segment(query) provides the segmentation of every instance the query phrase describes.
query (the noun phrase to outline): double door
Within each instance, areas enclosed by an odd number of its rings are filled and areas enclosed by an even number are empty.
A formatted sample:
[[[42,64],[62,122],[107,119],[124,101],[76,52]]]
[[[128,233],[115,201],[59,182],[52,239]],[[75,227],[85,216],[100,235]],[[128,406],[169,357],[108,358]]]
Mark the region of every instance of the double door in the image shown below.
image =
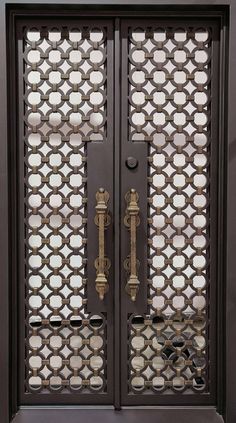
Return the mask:
[[[216,403],[216,332],[217,212],[219,27],[214,20],[147,18],[98,18],[19,19],[17,25],[17,173],[19,246],[18,250],[19,306],[19,396],[21,405],[111,405],[118,409],[123,406],[198,405],[211,405]]]

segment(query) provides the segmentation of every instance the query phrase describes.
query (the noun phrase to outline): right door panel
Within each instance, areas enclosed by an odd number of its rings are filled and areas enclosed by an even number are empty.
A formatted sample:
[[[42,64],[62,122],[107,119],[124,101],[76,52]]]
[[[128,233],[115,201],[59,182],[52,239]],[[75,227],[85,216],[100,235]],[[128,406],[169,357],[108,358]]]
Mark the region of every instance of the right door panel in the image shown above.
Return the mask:
[[[139,290],[134,302],[124,290],[130,270],[128,265],[130,232],[123,224],[122,235],[122,255],[123,279],[121,288],[122,310],[122,404],[156,405],[163,404],[212,404],[215,400],[216,348],[215,344],[216,264],[217,241],[216,237],[217,209],[218,113],[217,105],[218,89],[218,49],[219,31],[215,22],[176,21],[152,20],[123,20],[122,30],[122,199],[132,187],[139,193],[140,224],[136,228],[136,249]],[[124,217],[126,204],[124,199],[122,209]]]

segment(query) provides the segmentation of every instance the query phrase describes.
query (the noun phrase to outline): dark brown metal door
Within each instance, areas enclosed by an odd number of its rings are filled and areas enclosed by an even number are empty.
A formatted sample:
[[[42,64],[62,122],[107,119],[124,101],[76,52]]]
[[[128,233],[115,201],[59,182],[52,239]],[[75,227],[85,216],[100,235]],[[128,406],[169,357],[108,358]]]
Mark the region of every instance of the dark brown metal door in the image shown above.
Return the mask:
[[[113,392],[113,323],[112,309],[113,293],[112,274],[114,270],[112,264],[113,165],[113,44],[113,25],[110,20],[78,20],[60,20],[19,22],[17,30],[18,39],[19,99],[19,222],[20,234],[19,255],[21,300],[20,305],[20,397],[23,404],[35,403],[48,404],[66,403],[99,404],[112,404]],[[105,241],[105,257],[100,244]]]
[[[216,328],[217,212],[219,27],[216,21],[187,19],[127,19],[99,18],[43,19],[18,20],[17,28],[18,86],[18,159],[19,249],[18,253],[20,296],[19,305],[19,381],[20,404],[82,404],[126,406],[131,405],[211,405],[216,403]]]
[[[121,283],[122,359],[122,404],[201,404],[214,402],[216,383],[216,350],[215,337],[216,273],[217,187],[218,115],[217,101],[218,93],[218,29],[214,22],[203,22],[200,27],[199,21],[148,19],[136,19],[123,22],[122,27],[122,164],[121,208],[124,217],[126,205],[125,196],[133,187],[139,211],[136,222],[134,247],[129,245],[129,238],[132,242],[132,231],[123,224],[121,257],[122,277]],[[131,272],[136,274],[136,281],[132,289],[138,293],[134,297],[125,291],[128,287]],[[134,271],[130,271],[132,255],[135,249],[136,266]]]

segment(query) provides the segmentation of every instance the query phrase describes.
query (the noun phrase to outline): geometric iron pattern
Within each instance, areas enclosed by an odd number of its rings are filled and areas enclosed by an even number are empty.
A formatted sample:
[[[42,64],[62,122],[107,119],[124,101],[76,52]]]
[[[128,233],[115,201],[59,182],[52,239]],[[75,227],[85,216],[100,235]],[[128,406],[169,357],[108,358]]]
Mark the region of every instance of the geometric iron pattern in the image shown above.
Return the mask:
[[[24,33],[24,108],[25,131],[24,135],[25,155],[25,279],[26,286],[25,329],[26,360],[25,383],[25,392],[59,392],[74,391],[83,393],[106,392],[106,332],[106,313],[95,315],[86,313],[87,259],[86,253],[87,209],[87,181],[86,177],[87,141],[104,141],[106,137],[106,104],[107,96],[106,51],[107,39],[105,27],[96,28],[82,25],[78,27],[53,27],[25,28]]]
[[[210,189],[209,185],[211,100],[210,92],[211,76],[211,28],[173,28],[130,28],[129,36],[129,141],[147,141],[149,146],[148,165],[148,299],[149,311],[147,315],[131,315],[128,322],[129,328],[129,389],[130,393],[209,393],[208,374],[209,367],[208,314],[210,271],[209,224],[209,210]]]

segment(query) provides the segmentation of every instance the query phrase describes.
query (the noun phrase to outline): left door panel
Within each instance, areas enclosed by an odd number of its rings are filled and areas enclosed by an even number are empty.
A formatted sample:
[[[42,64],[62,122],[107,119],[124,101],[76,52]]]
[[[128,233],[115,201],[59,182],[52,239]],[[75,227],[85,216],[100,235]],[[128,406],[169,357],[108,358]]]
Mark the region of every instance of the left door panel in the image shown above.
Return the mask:
[[[109,258],[112,265],[113,150],[113,76],[113,22],[105,20],[45,20],[37,19],[17,22],[17,126],[18,130],[16,147],[18,176],[17,180],[18,192],[18,214],[17,218],[18,242],[19,311],[18,328],[20,345],[19,358],[19,396],[21,404],[111,404],[113,396],[112,375],[113,350],[112,315],[112,266],[106,272],[109,288],[104,300],[100,300],[95,286],[96,274],[95,261],[99,254],[98,226],[94,223],[97,191],[102,187],[109,193],[108,210],[111,224],[105,228],[105,254],[109,253]]]

